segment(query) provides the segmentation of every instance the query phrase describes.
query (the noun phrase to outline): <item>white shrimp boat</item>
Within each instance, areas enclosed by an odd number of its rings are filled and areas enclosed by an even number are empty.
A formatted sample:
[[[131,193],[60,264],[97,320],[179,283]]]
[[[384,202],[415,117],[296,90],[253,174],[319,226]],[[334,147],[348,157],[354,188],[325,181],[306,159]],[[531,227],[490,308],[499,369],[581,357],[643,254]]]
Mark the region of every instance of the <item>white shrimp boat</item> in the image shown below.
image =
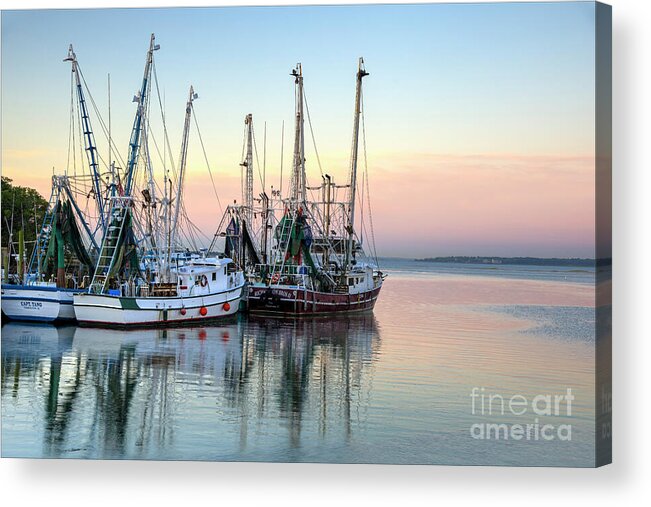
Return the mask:
[[[129,290],[112,294],[103,294],[83,293],[74,295],[74,305],[77,320],[83,325],[149,326],[198,322],[232,315],[237,312],[244,287],[244,277],[242,272],[234,271],[231,259],[225,258],[195,260],[174,270],[177,276],[176,284],[143,285],[134,289],[135,295],[131,296]]]
[[[110,199],[111,207],[100,251],[88,292],[74,296],[74,304],[77,320],[83,325],[114,326],[155,326],[202,321],[230,316],[238,311],[244,286],[244,275],[228,257],[194,257],[180,261],[178,253],[184,249],[180,241],[182,219],[188,221],[183,204],[183,185],[186,167],[189,130],[194,100],[198,97],[191,86],[185,109],[185,121],[182,138],[180,162],[174,185],[167,171],[162,193],[154,180],[147,135],[151,135],[147,113],[154,51],[159,49],[152,33],[140,92],[134,99],[138,104],[129,146],[128,164],[124,176],[124,188]],[[145,187],[136,188],[139,159],[147,181]],[[144,200],[136,200],[140,194]]]

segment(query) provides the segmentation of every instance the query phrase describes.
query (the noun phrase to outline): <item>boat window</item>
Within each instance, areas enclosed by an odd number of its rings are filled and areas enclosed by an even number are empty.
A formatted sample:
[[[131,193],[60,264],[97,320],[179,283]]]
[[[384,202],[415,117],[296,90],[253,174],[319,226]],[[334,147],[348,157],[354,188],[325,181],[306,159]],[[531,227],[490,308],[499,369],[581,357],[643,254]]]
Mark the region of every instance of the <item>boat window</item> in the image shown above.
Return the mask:
[[[213,272],[212,275],[212,281],[216,281],[217,277],[217,276],[216,272]]]
[[[227,267],[224,267],[224,275],[227,275]]]

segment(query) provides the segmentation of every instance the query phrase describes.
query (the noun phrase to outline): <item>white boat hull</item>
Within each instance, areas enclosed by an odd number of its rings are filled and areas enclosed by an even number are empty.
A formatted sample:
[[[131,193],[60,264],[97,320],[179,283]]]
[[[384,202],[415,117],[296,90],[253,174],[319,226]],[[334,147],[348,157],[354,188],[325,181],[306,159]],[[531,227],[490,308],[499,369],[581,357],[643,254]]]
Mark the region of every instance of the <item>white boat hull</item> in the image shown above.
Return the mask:
[[[9,318],[13,320],[44,322],[75,320],[75,313],[73,303],[74,295],[80,291],[44,286],[21,286],[3,285],[1,301],[2,312]]]
[[[206,295],[186,297],[125,297],[109,295],[99,295],[86,293],[74,295],[74,306],[77,319],[81,324],[103,326],[112,326],[165,325],[183,323],[197,323],[208,320],[225,317],[235,314],[238,310],[244,286],[240,285],[229,290]]]

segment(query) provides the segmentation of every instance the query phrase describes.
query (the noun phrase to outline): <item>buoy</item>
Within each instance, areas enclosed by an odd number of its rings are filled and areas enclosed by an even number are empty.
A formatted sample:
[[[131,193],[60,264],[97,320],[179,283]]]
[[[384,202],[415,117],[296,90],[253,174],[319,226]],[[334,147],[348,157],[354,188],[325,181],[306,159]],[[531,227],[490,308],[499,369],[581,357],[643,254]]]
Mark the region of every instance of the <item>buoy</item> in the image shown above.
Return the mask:
[[[228,312],[230,309],[230,305],[227,301],[225,304],[224,302],[223,309]]]
[[[199,312],[201,316],[205,316],[207,313],[207,308],[202,306]]]
[[[180,314],[184,316],[185,314],[186,316],[186,312],[187,312],[185,308],[183,307],[182,309],[181,307]]]

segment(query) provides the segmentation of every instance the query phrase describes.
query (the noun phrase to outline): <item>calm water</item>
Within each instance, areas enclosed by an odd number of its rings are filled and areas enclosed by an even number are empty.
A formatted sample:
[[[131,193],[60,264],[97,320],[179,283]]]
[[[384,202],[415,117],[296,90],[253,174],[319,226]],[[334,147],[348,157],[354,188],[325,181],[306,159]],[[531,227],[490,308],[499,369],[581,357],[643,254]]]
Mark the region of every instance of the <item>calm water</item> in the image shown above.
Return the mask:
[[[120,331],[7,323],[2,329],[2,456],[32,457],[350,462],[590,466],[594,456],[594,270],[545,267],[442,265],[390,259],[383,265],[389,275],[374,314],[323,320],[255,320],[244,318],[217,326],[168,330]],[[532,438],[479,438],[485,424],[533,425],[551,424],[554,440],[534,439],[535,427],[528,429]],[[536,415],[529,403],[538,395],[563,396],[569,388],[573,397],[570,414],[561,398],[559,413]],[[527,401],[526,414],[512,413],[507,402],[515,395]],[[564,427],[562,440],[555,430]]]

